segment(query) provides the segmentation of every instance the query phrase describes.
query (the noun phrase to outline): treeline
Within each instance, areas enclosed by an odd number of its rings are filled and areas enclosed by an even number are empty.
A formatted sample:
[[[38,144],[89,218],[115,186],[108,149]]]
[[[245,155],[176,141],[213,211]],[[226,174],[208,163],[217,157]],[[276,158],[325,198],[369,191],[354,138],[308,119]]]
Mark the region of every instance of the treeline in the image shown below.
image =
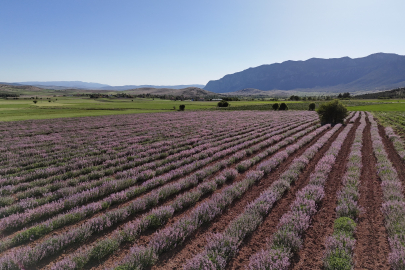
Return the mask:
[[[401,88],[397,88],[392,90],[382,92],[365,94],[356,96],[356,98],[363,99],[392,99],[405,98],[405,87]]]
[[[19,94],[17,94],[6,92],[0,92],[0,98],[16,97],[19,97]]]

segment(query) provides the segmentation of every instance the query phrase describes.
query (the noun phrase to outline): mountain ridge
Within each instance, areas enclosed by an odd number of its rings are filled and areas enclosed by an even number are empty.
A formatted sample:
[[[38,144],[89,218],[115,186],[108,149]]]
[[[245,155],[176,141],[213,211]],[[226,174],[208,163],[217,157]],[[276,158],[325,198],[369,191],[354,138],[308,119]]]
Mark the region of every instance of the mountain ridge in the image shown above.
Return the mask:
[[[328,92],[332,93],[366,91],[391,89],[396,87],[405,86],[405,56],[395,54],[377,53],[361,58],[353,58],[348,57],[324,59],[320,58],[313,58],[303,61],[294,61],[290,60],[280,63],[268,64],[250,68],[236,73],[226,75],[218,80],[213,80],[208,82],[204,89],[216,93],[222,93],[235,92],[240,90],[249,88],[258,89],[264,91],[273,90],[288,91],[293,90],[307,92]]]

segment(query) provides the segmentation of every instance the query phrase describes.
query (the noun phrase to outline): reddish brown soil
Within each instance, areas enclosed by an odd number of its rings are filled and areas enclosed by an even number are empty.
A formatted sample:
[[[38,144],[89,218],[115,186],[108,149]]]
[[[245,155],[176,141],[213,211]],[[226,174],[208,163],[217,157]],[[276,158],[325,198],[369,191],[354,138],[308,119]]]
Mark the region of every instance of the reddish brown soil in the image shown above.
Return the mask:
[[[121,251],[120,253],[112,255],[104,264],[100,265],[95,268],[91,268],[94,269],[103,269],[107,266],[109,266],[113,265],[114,261],[120,261],[125,255],[128,251],[132,244],[130,245],[126,245],[120,249]],[[150,237],[153,232],[149,232],[151,233],[147,233],[140,237],[140,238],[136,243],[136,244],[141,245],[146,245],[149,241]],[[194,208],[191,208],[169,220],[168,224],[165,226],[168,226],[173,223],[177,220],[189,213]],[[242,174],[239,174],[235,180],[231,183],[228,184],[230,184],[243,180],[247,173],[252,170],[256,169],[257,165],[255,166],[254,166],[249,170]],[[278,150],[277,152],[283,151],[287,146],[285,146]],[[235,168],[237,164],[233,164],[230,168]],[[265,160],[270,158],[275,154],[268,156]],[[260,151],[253,154],[256,155],[263,151]],[[245,160],[250,158],[252,157],[247,157],[242,160]],[[198,206],[198,204],[202,203],[202,201],[201,201],[195,205]],[[320,136],[322,135],[317,135]],[[215,191],[218,192],[220,191]],[[161,255],[164,256],[166,255]]]
[[[384,129],[380,124],[379,126],[379,133],[383,140],[382,140],[386,151],[388,154],[389,159],[392,163],[398,174],[399,178],[401,181],[403,186],[405,186],[405,163],[403,159],[399,156],[394,147],[392,141],[391,141],[386,137]]]
[[[325,185],[325,197],[318,206],[319,211],[314,215],[311,226],[304,235],[303,247],[297,255],[292,260],[292,264],[289,268],[294,270],[305,269],[322,269],[323,264],[322,259],[325,249],[324,243],[327,237],[333,233],[333,225],[336,218],[336,214],[335,210],[337,205],[337,191],[342,188],[342,179],[345,173],[347,162],[355,136],[355,131],[359,125],[359,121],[356,121],[343,144],[335,163],[328,177],[328,179]]]
[[[309,180],[309,177],[318,162],[323,156],[340,132],[337,132],[332,138],[318,153],[310,163],[300,177],[296,184],[286,195],[286,196],[279,201],[272,210],[269,215],[254,233],[244,241],[236,257],[229,262],[227,269],[245,269],[249,262],[251,256],[262,249],[266,248],[267,240],[276,230],[279,221],[283,214],[289,211],[289,206],[295,199],[295,193],[307,185]],[[304,243],[310,243],[310,245],[304,246],[304,256],[307,253],[309,246],[314,245],[314,240],[317,240],[316,236],[317,230],[313,232],[311,227],[310,231],[310,237]],[[325,189],[327,199],[332,193],[336,193],[336,187],[337,181],[328,181],[327,184],[332,183],[333,187]],[[320,205],[321,210],[317,213],[323,215],[326,213],[325,205]],[[348,141],[344,146],[344,149],[351,146]],[[340,156],[337,161],[345,161]],[[294,258],[293,262],[298,261],[299,257]],[[315,235],[314,239],[311,237],[314,233]],[[329,189],[334,191],[332,192],[328,192]],[[336,171],[335,168],[332,173]]]
[[[176,248],[171,251],[161,255],[157,264],[151,269],[181,269],[183,264],[189,259],[203,250],[203,248],[206,244],[206,237],[211,233],[215,233],[222,232],[230,222],[232,220],[242,212],[247,204],[259,196],[261,192],[270,186],[288,167],[290,165],[294,158],[299,156],[309,147],[316,142],[319,137],[320,137],[325,133],[323,133],[315,137],[313,141],[292,155],[277,168],[249,190],[243,197],[235,201],[233,205],[226,209],[223,214],[214,219],[212,223],[202,227],[192,236],[188,238],[182,246]],[[294,194],[298,185],[296,185],[287,193]],[[319,160],[322,156],[324,151],[320,151],[316,156]],[[260,236],[261,240],[266,237]],[[301,183],[302,178],[297,183]],[[281,209],[286,208],[283,205]],[[256,242],[255,246],[259,244]],[[256,166],[252,168],[254,170]]]
[[[79,243],[71,246],[65,250],[64,254],[60,255],[56,255],[44,260],[39,267],[42,267],[47,264],[50,266],[57,261],[61,260],[66,254],[70,254],[80,247],[82,247],[90,245],[100,238],[105,237],[111,234],[116,229],[124,226],[126,223],[139,217],[141,213],[139,213],[130,218],[123,223],[118,224],[98,234],[93,235],[87,240],[83,243]],[[101,265],[97,263],[91,264],[86,266],[85,269],[104,269],[105,266],[112,266],[115,261],[123,258],[133,244],[127,243],[121,247],[119,252],[107,258],[106,262]],[[137,242],[137,244],[143,245],[147,243],[150,237],[156,230],[151,230],[144,233]],[[173,223],[180,218],[192,211],[193,207],[192,207],[180,213],[176,214],[175,217],[171,218],[166,226],[168,226]],[[189,192],[193,189],[188,189],[190,190],[185,190],[174,196],[172,196],[163,202],[158,205],[167,205],[171,203],[177,196],[186,192]],[[233,181],[240,181],[243,179],[247,172],[243,174],[239,174],[238,177]],[[211,196],[207,195],[202,198],[202,199],[197,205],[208,199]],[[215,192],[220,192],[224,188],[232,183],[231,182],[226,184]],[[79,224],[75,224],[66,229],[65,227],[64,231],[75,227]],[[209,178],[212,178],[221,173],[221,171],[219,171]],[[131,202],[129,202],[116,206],[121,207],[127,205]],[[215,161],[203,167],[210,166],[219,161]],[[261,153],[264,149],[253,154],[254,155]],[[237,164],[233,164],[230,168],[235,168]],[[241,160],[251,159],[251,156],[245,158]],[[285,146],[278,151],[283,150],[288,146]],[[84,221],[80,222],[80,224],[84,223],[87,219]],[[102,214],[102,213],[95,215],[97,216]],[[137,198],[132,200],[139,199]]]
[[[363,134],[363,139],[362,160],[363,166],[359,189],[360,193],[359,204],[364,210],[357,223],[356,235],[355,236],[357,241],[354,252],[354,258],[355,269],[390,269],[387,259],[390,250],[387,238],[387,234],[384,225],[384,219],[381,211],[382,201],[382,192],[376,169],[376,160],[373,154],[372,144],[370,130],[370,124],[369,120]]]

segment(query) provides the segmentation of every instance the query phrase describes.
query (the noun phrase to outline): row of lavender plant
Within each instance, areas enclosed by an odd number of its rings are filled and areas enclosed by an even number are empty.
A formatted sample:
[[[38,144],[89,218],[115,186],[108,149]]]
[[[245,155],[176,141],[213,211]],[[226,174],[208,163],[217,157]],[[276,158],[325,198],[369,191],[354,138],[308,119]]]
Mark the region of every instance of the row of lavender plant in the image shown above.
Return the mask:
[[[82,172],[87,173],[91,172],[92,171],[88,168],[87,168]],[[73,172],[69,172],[68,176],[69,175],[74,176]],[[109,162],[108,165],[112,165],[112,161],[107,161]],[[57,180],[58,178],[54,179],[52,180]],[[126,165],[124,166],[129,166],[127,165]],[[30,185],[32,184],[31,182]],[[79,173],[80,175],[80,172]]]
[[[116,141],[115,144],[116,145],[121,147],[126,145],[121,145],[124,143],[123,140],[121,133],[120,139],[118,143]],[[83,143],[84,145],[84,147],[89,146],[87,142]],[[125,152],[124,152],[127,156],[127,149],[129,148],[124,148]],[[58,148],[61,142],[59,137],[58,144],[59,142]],[[203,121],[204,119],[199,118],[199,121]],[[129,141],[133,144],[133,140]],[[31,159],[31,163],[34,163],[36,162],[33,162]],[[81,145],[81,143],[78,143],[78,145]],[[105,145],[103,144],[99,145],[101,146]],[[63,142],[62,140],[62,144],[63,146]],[[87,151],[87,155],[89,154]],[[105,149],[108,150],[108,149],[109,148]],[[84,152],[82,151],[81,151],[82,153]],[[17,149],[12,149],[15,150]],[[242,122],[241,124],[243,124]],[[66,152],[65,150],[64,152]],[[122,134],[122,131],[121,132]],[[184,136],[183,137],[184,139]]]
[[[262,222],[264,218],[272,208],[275,202],[278,201],[289,188],[292,183],[298,179],[300,173],[319,150],[333,135],[339,129],[341,125],[337,125],[329,131],[312,146],[305,151],[300,157],[295,159],[285,172],[266,190],[257,198],[246,206],[245,211],[231,222],[229,226],[225,229],[224,233],[220,233],[210,236],[207,240],[208,243],[203,252],[195,256],[184,265],[184,269],[190,270],[195,269],[225,269],[228,260],[236,254],[239,246],[247,235],[253,232]],[[267,164],[263,169],[266,171]]]
[[[302,189],[297,193],[295,201],[291,204],[291,210],[282,216],[275,232],[268,241],[267,248],[251,256],[248,269],[289,269],[290,261],[294,254],[300,250],[302,246],[302,236],[309,227],[311,222],[311,217],[317,213],[317,204],[321,201],[324,196],[324,187],[325,183],[345,140],[353,125],[349,124],[343,130],[332,144],[328,150],[316,165],[314,172],[311,173],[308,185]]]
[[[99,261],[119,249],[120,245],[125,242],[132,242],[136,240],[140,234],[147,230],[156,229],[166,223],[176,212],[183,211],[197,202],[203,196],[213,192],[227,181],[231,181],[235,179],[238,173],[235,169],[225,169],[220,175],[209,181],[199,184],[196,189],[188,193],[178,196],[173,202],[166,206],[162,206],[153,210],[139,218],[126,224],[123,228],[119,228],[112,232],[110,236],[103,239],[97,240],[94,244],[89,247],[81,248],[72,254],[66,257],[52,266],[52,270],[62,269],[67,270],[81,269],[92,260]]]
[[[40,137],[40,141],[51,142],[51,147],[45,144],[45,147],[49,147],[46,153],[40,151],[41,145],[35,139],[36,137],[29,136],[25,137],[28,141],[24,144],[24,138],[20,138],[19,143],[5,146],[14,153],[18,154],[17,158],[24,158],[25,154],[30,158],[31,164],[36,155],[40,159],[41,164],[43,159],[51,158],[53,160],[57,159],[59,153],[63,153],[65,158],[66,150],[74,151],[81,150],[92,146],[99,149],[101,153],[105,151],[111,154],[110,148],[118,146],[119,148],[124,147],[126,151],[130,150],[132,148],[130,147],[125,147],[126,142],[128,142],[128,146],[131,146],[135,144],[145,142],[145,140],[151,139],[154,136],[139,136],[147,130],[147,124],[149,119],[145,116],[142,129],[132,129],[131,126],[122,126],[118,128],[114,127],[114,130],[107,130],[108,135],[116,135],[120,138],[119,142],[113,142],[111,136],[104,136],[106,131],[98,129],[96,133],[84,134],[88,136],[80,136],[81,134],[74,130],[74,135],[72,139],[72,133],[56,133],[49,135]],[[153,127],[154,133],[159,130],[159,127]],[[21,166],[22,164],[18,164],[18,160],[11,160]],[[90,128],[83,133],[87,133],[91,132]],[[8,160],[2,160],[4,165]],[[178,128],[175,124],[172,128]],[[25,149],[21,153],[19,149]],[[200,121],[205,122],[203,117]],[[68,151],[68,156],[72,155]],[[100,139],[103,143],[99,144]],[[121,120],[117,117],[118,122]]]
[[[106,239],[102,240],[97,244],[89,249],[86,249],[86,252],[77,252],[65,260],[64,260],[57,265],[60,267],[63,265],[66,269],[78,269],[74,267],[79,267],[79,265],[83,265],[83,261],[87,262],[97,254],[97,258],[100,259],[105,256],[117,249],[119,245],[113,248],[109,249],[109,252],[103,253],[99,250],[107,250],[106,246],[112,243],[120,243],[124,240],[119,237],[115,239],[116,237]],[[258,155],[262,159],[271,154],[275,152],[287,144],[288,144],[315,128],[313,127],[297,133],[292,136],[273,146],[267,149]],[[323,131],[327,127],[323,127],[316,132],[306,137],[309,139],[303,140],[306,142],[313,138],[314,135]],[[254,152],[262,148],[260,145],[257,145],[253,148],[248,149],[249,153]],[[281,164],[282,160],[277,158],[277,162]],[[192,194],[188,195],[186,193],[186,197],[193,196]],[[303,141],[300,142],[301,145],[303,145]],[[233,161],[231,158],[228,162]],[[73,267],[74,268],[69,268],[69,265]],[[263,153],[267,153],[264,156]],[[276,140],[276,138],[273,139]],[[128,226],[125,227],[128,228]]]
[[[148,246],[149,247],[136,247],[132,248],[130,252],[116,269],[135,269],[138,267],[142,269],[147,266],[156,262],[156,258],[157,258],[159,254],[168,249],[179,244],[189,235],[199,227],[194,226],[182,228],[180,227],[184,224],[179,221],[179,226],[175,225],[160,231],[153,236]],[[323,126],[312,133],[303,138],[302,141],[309,142],[313,137],[322,132],[330,126]],[[146,250],[150,257],[144,258]],[[264,175],[264,171],[256,171],[259,172]],[[211,217],[213,218],[221,212],[217,212],[215,216]],[[326,134],[330,134],[328,131]],[[282,161],[278,159],[280,163]],[[301,145],[300,141],[298,144]]]
[[[140,155],[139,157],[149,156],[158,153],[160,148],[162,152],[169,150],[171,146],[180,144],[185,141],[189,140],[187,137],[170,141],[160,141],[153,144],[147,145],[134,144],[133,139],[128,139],[129,144],[124,144],[126,143],[121,136],[118,146],[123,147],[123,151],[116,153],[112,155],[108,155],[108,161],[115,158],[126,157],[133,157],[136,155]],[[229,135],[224,131],[207,136],[207,139],[215,137],[222,139]],[[242,131],[246,129],[246,125],[241,127],[231,129],[232,133],[238,130]],[[68,165],[68,171],[76,167],[70,161]],[[91,159],[86,159],[86,167],[91,166]],[[199,138],[199,132],[195,132],[191,138]],[[257,125],[263,124],[263,122],[258,122],[251,130],[253,130],[258,127]],[[95,164],[94,165],[98,164],[98,162]],[[81,163],[78,164],[81,165]]]
[[[133,159],[133,156],[129,156],[117,161],[109,160],[107,165],[105,161],[101,166],[108,168],[109,170],[113,170],[112,173],[123,170],[133,168],[134,166],[138,166],[156,159],[164,157],[162,154],[168,155],[164,153],[167,149],[161,148],[156,148],[151,151],[140,152],[141,155],[137,156],[136,159]],[[68,172],[67,176],[72,176],[76,177],[83,173],[85,174],[90,172],[97,168],[92,169],[87,167],[82,171],[80,170],[76,172],[72,171]],[[65,179],[66,177],[60,175],[55,178],[51,178],[48,180],[41,180],[38,185]],[[225,141],[235,134],[230,133],[225,137],[217,137],[217,141],[221,139],[221,138]],[[125,164],[116,168],[111,168],[111,165],[116,166],[120,163],[124,163],[133,160],[133,162]],[[253,128],[249,130],[250,132],[254,131],[258,132],[260,129]],[[189,144],[193,144],[196,142],[194,138]],[[31,186],[35,184],[35,182],[31,182],[27,185]],[[215,137],[210,140],[215,142]],[[240,135],[241,132],[239,132],[235,135]],[[220,145],[218,142],[215,145]],[[177,144],[173,141],[174,145]]]
[[[81,226],[81,228],[70,231],[65,235],[57,237],[53,237],[33,248],[27,247],[20,249],[0,258],[0,265],[5,269],[19,269],[20,265],[25,267],[34,265],[44,258],[58,251],[63,246],[70,242],[82,241],[88,237],[91,232],[101,226],[106,225],[105,221],[98,219],[104,224],[92,224],[88,226]],[[203,204],[193,211],[193,221],[197,221],[197,227],[204,219],[212,217],[213,213],[211,210],[215,210],[222,204],[224,208],[227,205],[237,197],[244,193],[250,185],[261,178],[262,174],[258,173],[250,173],[246,178],[246,180],[239,182],[225,189],[223,192],[215,194],[213,199],[208,202]],[[110,216],[111,219],[121,218],[117,216],[112,217]],[[198,217],[198,221],[194,219]],[[73,238],[76,241],[72,241]]]
[[[345,175],[343,177],[343,188],[337,192],[337,201],[336,214],[337,218],[334,223],[334,228],[333,235],[327,238],[325,244],[326,250],[323,260],[325,269],[329,270],[340,269],[353,269],[353,254],[355,242],[354,235],[356,227],[356,221],[362,209],[358,204],[359,196],[360,198],[359,190],[360,178],[363,165],[362,161],[363,133],[366,126],[365,114],[363,113],[360,120],[360,124],[355,133],[355,138],[351,147],[351,151],[348,157],[348,161]]]
[[[0,220],[0,230],[20,227],[39,218],[55,214],[64,210],[73,208],[79,205],[95,199],[121,190],[129,187],[135,184],[139,178],[127,178],[129,179],[105,181],[101,186],[66,197],[55,202],[48,203],[39,207],[33,209],[29,209],[23,213],[14,214]],[[153,178],[146,182],[145,182],[140,186],[136,186],[134,190],[128,192],[133,195],[131,197],[137,195],[173,179],[182,176],[210,163],[231,153],[263,140],[261,137],[254,139],[252,138],[246,138],[242,140],[246,143],[240,143],[243,141],[238,141],[239,145],[229,148],[228,148],[238,143],[231,143],[232,145],[225,144],[221,148],[226,148],[225,150],[218,152],[213,151],[211,156],[202,160],[195,161],[188,165],[183,166],[169,172],[161,176],[155,177],[152,171],[147,171],[148,175],[142,174],[143,179]],[[266,138],[271,137],[271,133],[263,136]],[[111,203],[105,203],[106,205],[102,208],[108,207]]]
[[[108,165],[108,169],[103,174],[99,171],[89,175],[87,175],[88,177],[82,177],[78,179],[70,179],[64,182],[58,180],[60,176],[57,178],[51,178],[34,181],[27,183],[23,183],[19,185],[15,186],[8,186],[2,189],[0,193],[4,195],[13,193],[17,191],[23,190],[30,187],[40,186],[47,183],[52,183],[45,187],[38,188],[33,188],[26,192],[14,194],[19,199],[23,199],[31,196],[45,193],[49,191],[53,191],[66,185],[76,185],[81,182],[86,181],[90,178],[91,179],[114,173],[114,172],[129,168],[136,166],[145,165],[144,163],[152,161],[162,157],[162,154],[173,154],[177,152],[173,149],[167,153],[161,152],[166,149],[158,148],[159,152],[154,157],[152,152],[147,151],[147,156],[141,159],[134,160],[129,167],[127,163],[124,167],[113,168],[112,170]],[[196,141],[191,139],[191,143],[187,141],[187,146],[176,150],[186,150],[186,152],[191,148],[190,144],[194,144]],[[85,172],[91,173],[92,169],[88,167],[78,173]],[[161,161],[160,163],[166,162],[166,163],[170,161],[165,158],[165,161]],[[211,145],[207,144],[204,146],[207,147]],[[113,164],[111,160],[109,164]],[[179,157],[176,154],[175,157]]]
[[[203,128],[207,127],[212,130],[219,126],[223,125],[224,127],[228,126],[232,126],[232,121],[230,121],[226,118],[218,119],[219,114],[210,117],[206,117],[203,113],[198,115],[198,117],[193,118],[194,114],[186,114],[190,116],[187,120],[186,117],[181,118],[178,116],[175,117],[173,122],[173,115],[166,115],[170,118],[162,122],[170,122],[172,125],[163,125],[159,124],[148,129],[153,132],[153,136],[154,134],[159,133],[159,129],[165,129],[174,130],[176,129],[181,130],[185,127],[195,126],[195,124],[200,123],[201,125],[197,126]],[[88,134],[89,130],[91,133],[91,128],[87,129],[82,133],[76,131],[78,130],[73,130],[73,132],[67,134],[71,138],[71,134],[80,139],[86,139],[90,136],[90,140],[86,140],[81,143],[77,141],[73,141],[74,144],[78,144],[93,145],[93,144],[101,149],[109,150],[108,146],[111,142],[113,146],[120,146],[120,142],[113,141],[114,136],[117,135],[122,139],[123,135],[131,136],[131,133],[140,131],[137,128],[133,129],[132,125],[124,125],[117,129],[115,125],[113,130],[111,130],[111,136],[103,136],[103,131],[98,128],[97,133],[92,132],[91,134]],[[252,117],[252,113],[249,114],[239,114],[238,116],[240,120],[240,125],[242,125],[246,122],[256,122],[251,120],[256,120],[260,121],[259,117],[254,116]],[[141,122],[137,125],[135,124],[136,127],[142,126],[142,130],[147,130],[148,121],[151,121],[146,117],[142,115]],[[54,135],[57,136],[53,141],[55,143],[60,145],[62,139],[62,143],[65,136],[66,137],[66,133],[60,132]],[[35,137],[30,136],[26,138],[31,143],[28,145],[30,149],[34,149],[37,144],[33,144],[32,141],[35,141]],[[19,148],[19,144],[12,144],[10,148],[14,153]],[[107,148],[105,147],[105,143],[99,144],[99,139],[109,139],[109,142],[107,144]],[[276,118],[282,118],[280,114],[275,117],[272,116],[273,120],[276,120]],[[217,121],[220,125],[212,125],[212,121]],[[207,133],[200,130],[199,133],[202,135],[207,135]],[[179,132],[181,136],[176,137],[184,137],[185,133],[183,132]],[[155,117],[158,121],[164,119],[160,119],[156,115]],[[164,133],[165,137],[170,137],[169,134],[165,134]],[[119,116],[115,120],[119,122]],[[177,125],[176,122],[181,123],[181,125]],[[94,135],[98,137],[91,137]],[[37,149],[34,153],[38,152]],[[192,130],[196,130],[194,127]],[[82,134],[87,136],[81,136]]]
[[[385,220],[385,224],[391,251],[388,258],[392,269],[396,270],[405,269],[405,201],[403,193],[403,189],[401,181],[398,176],[397,172],[389,159],[380,135],[378,129],[378,125],[371,113],[367,112],[369,120],[371,123],[371,135],[373,151],[377,161],[377,172],[380,179],[383,193],[383,201],[382,210]]]
[[[18,233],[12,237],[4,240],[0,246],[0,250],[4,250],[11,247],[29,240],[37,238],[51,231],[64,225],[64,224],[74,222],[86,217],[93,213],[100,211],[103,207],[105,201],[97,203],[94,203],[89,206],[82,207],[81,209],[75,209],[69,213],[50,220],[37,226],[31,228]],[[231,164],[247,155],[251,150],[247,149],[235,154],[227,160],[198,172],[184,180],[184,181],[188,182],[188,185],[174,183],[158,190],[145,197],[139,199],[132,203],[127,208],[127,212],[134,213],[139,212],[139,209],[144,210],[144,208],[139,208],[139,205],[146,205],[147,208],[157,204],[162,199],[158,195],[167,193],[168,189],[172,196],[177,189],[178,192],[196,182],[189,179],[197,178],[197,180],[202,179],[219,169],[223,166]],[[129,194],[123,193],[110,196],[107,200],[109,206],[113,203],[124,202]],[[303,135],[316,128],[313,126],[308,127],[305,124],[287,132],[284,136],[287,136],[305,127],[307,127],[305,131],[299,132]],[[283,137],[275,137],[261,144],[264,147],[266,143],[270,144],[280,140]],[[308,137],[323,131],[327,127],[322,127]],[[280,142],[276,148],[271,148],[275,151],[283,146],[284,142]],[[111,211],[121,211],[120,209]],[[288,137],[286,141],[290,140]]]
[[[386,135],[392,142],[396,151],[401,158],[404,159],[405,159],[405,150],[404,143],[400,137],[396,134],[392,127],[386,127],[385,130]]]
[[[159,143],[156,148],[150,148],[140,147],[137,150],[137,155],[128,155],[129,153],[126,149],[123,154],[116,157],[119,160],[114,161],[115,158],[109,155],[101,160],[102,164],[100,164],[99,157],[97,156],[93,159],[95,163],[91,160],[86,160],[86,164],[83,164],[80,160],[79,163],[80,167],[86,166],[85,170],[72,171],[76,166],[70,163],[64,166],[56,168],[46,168],[46,170],[41,170],[37,172],[30,172],[30,174],[24,178],[18,176],[18,182],[30,181],[54,175],[62,172],[66,175],[60,175],[55,178],[51,178],[51,181],[62,179],[69,177],[76,176],[90,172],[99,168],[97,165],[102,165],[105,167],[109,167],[116,163],[125,163],[133,159],[138,158],[147,158],[156,155],[158,159],[163,152],[170,150],[173,146],[177,146],[179,144],[174,141],[170,144],[164,143]],[[220,137],[216,136],[211,136],[214,138],[210,138],[213,142],[216,137],[218,140],[227,138],[234,135],[232,132],[231,133],[224,135]],[[187,145],[191,143],[195,143],[195,140],[188,141],[187,139],[183,138],[183,142],[179,145]],[[17,179],[11,178],[7,183],[13,180],[17,182]],[[250,129],[250,131],[255,131],[257,127]],[[146,162],[150,161],[150,158],[145,161]],[[188,144],[183,143],[185,142]]]
[[[105,179],[101,179],[90,182],[86,182],[81,185],[74,187],[69,187],[63,188],[69,182],[50,184],[50,187],[46,187],[45,191],[40,190],[44,192],[51,188],[54,192],[43,198],[38,199],[32,198],[22,201],[18,204],[8,207],[0,208],[0,216],[6,216],[13,213],[20,212],[25,209],[41,205],[60,198],[91,188],[102,185],[105,181]],[[134,176],[136,181],[145,180],[152,175],[154,175],[146,170],[156,169],[155,176],[174,168],[176,164],[170,164],[163,166],[168,162],[152,162],[142,166],[138,167],[136,176],[134,170],[127,176]],[[193,148],[196,150],[190,150],[184,151],[174,156],[176,158],[191,156],[191,159],[182,160],[182,162],[178,162],[177,166],[197,160],[209,155],[213,155],[216,149],[210,149],[198,155],[196,153],[207,147],[202,145],[199,147]],[[292,125],[285,124],[281,126],[277,126],[269,130],[261,130],[268,132],[277,130],[276,134],[297,126],[293,121]],[[20,196],[17,194],[11,197],[17,196],[20,200],[36,193],[36,189],[34,189],[29,192],[24,192],[24,196]],[[56,186],[62,189],[59,192],[55,192]],[[224,148],[231,146],[229,143],[222,146]],[[162,169],[158,165],[162,163]],[[232,144],[238,143],[236,141]],[[223,142],[219,141],[218,144]],[[257,135],[257,132],[253,133]],[[144,173],[141,173],[143,169]]]
[[[356,120],[360,115],[360,111],[356,111],[353,115],[349,120],[349,123],[354,123]]]
[[[185,239],[198,229],[201,225],[209,223],[237,198],[243,195],[252,185],[263,177],[263,172],[259,171],[250,171],[247,175],[245,179],[226,188],[220,193],[214,194],[210,200],[200,205],[189,214],[176,222],[171,226],[161,230],[154,234],[146,247],[136,246],[130,249],[130,253],[126,256],[121,265],[116,267],[115,269],[143,269],[154,264],[160,254],[183,243]]]

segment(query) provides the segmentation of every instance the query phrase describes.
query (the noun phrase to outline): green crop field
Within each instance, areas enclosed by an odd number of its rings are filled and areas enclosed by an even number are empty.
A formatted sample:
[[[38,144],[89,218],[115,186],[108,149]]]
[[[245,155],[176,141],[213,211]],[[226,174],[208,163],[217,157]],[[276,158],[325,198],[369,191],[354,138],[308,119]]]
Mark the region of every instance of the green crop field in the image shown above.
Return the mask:
[[[177,111],[180,105],[185,105],[185,110],[272,110],[272,105],[276,102],[265,100],[253,100],[231,101],[229,108],[217,108],[217,101],[179,101],[145,98],[105,98],[91,99],[87,97],[54,97],[50,95],[39,95],[36,104],[30,99],[0,99],[0,121],[12,121],[36,119],[47,119],[69,117],[96,116],[105,115],[127,114],[140,113]],[[405,104],[397,100],[347,100],[342,102],[352,111],[405,111]],[[279,103],[283,102],[287,103],[290,110],[307,110],[311,101],[276,101]],[[316,108],[325,101],[316,101]]]
[[[11,121],[35,119],[48,119],[66,117],[95,116],[106,115],[139,113],[158,112],[177,111],[180,105],[185,105],[185,110],[208,110],[216,108],[218,102],[212,101],[177,101],[156,99],[138,98],[130,99],[106,98],[92,99],[85,97],[51,97],[50,101],[45,97],[38,99],[35,105],[32,99],[19,99],[15,100],[11,99],[0,99],[0,121]],[[239,101],[232,103],[232,106],[245,106],[249,104],[260,105],[270,103],[267,101]]]

